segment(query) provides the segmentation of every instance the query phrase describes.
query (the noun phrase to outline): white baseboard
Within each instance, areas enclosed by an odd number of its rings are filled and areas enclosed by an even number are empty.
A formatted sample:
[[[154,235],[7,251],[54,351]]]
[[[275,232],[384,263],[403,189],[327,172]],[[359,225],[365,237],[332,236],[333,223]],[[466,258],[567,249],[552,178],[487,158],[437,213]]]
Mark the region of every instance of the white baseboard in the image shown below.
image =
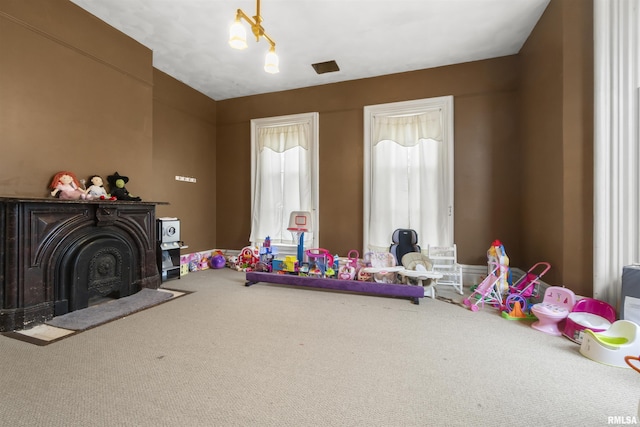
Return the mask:
[[[463,283],[464,287],[468,288],[474,285],[478,284],[486,277],[488,272],[486,265],[471,265],[459,264],[462,266],[463,276]]]

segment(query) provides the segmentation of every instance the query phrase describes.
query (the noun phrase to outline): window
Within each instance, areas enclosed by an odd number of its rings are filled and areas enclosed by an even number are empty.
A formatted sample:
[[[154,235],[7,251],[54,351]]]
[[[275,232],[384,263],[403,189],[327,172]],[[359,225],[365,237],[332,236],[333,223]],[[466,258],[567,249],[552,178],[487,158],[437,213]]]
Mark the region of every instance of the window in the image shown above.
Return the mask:
[[[443,246],[453,244],[453,96],[386,104],[365,107],[364,200],[364,251],[387,251],[391,242],[391,236],[394,230],[400,228],[414,229],[418,234],[419,244],[426,249],[427,244]]]
[[[312,231],[305,233],[305,247],[319,247],[318,242],[318,113],[301,114],[251,120],[252,204],[252,223],[250,239],[252,245],[260,245],[266,237],[270,237],[272,246],[278,249],[279,253],[294,253],[297,243],[293,234],[287,230],[291,211],[309,211],[312,215]]]

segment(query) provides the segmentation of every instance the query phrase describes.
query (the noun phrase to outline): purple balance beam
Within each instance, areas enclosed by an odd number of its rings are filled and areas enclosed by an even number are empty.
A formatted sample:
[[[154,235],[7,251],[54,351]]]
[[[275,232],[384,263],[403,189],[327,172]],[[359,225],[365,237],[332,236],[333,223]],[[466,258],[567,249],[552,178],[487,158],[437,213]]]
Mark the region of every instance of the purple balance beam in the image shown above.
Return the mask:
[[[350,280],[330,279],[300,276],[289,274],[282,274],[259,272],[247,272],[245,286],[250,286],[259,282],[270,283],[315,288],[327,289],[369,294],[401,297],[410,298],[415,304],[419,304],[419,298],[424,298],[424,290],[422,286],[418,286],[402,284],[393,284]]]

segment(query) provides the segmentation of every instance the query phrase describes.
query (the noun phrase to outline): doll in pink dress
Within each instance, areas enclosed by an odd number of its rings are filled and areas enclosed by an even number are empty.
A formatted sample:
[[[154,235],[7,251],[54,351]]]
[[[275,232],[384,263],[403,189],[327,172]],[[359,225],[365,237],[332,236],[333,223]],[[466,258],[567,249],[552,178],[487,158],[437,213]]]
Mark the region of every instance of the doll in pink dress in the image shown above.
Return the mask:
[[[92,199],[92,196],[88,196],[85,191],[81,187],[75,175],[71,172],[65,171],[61,171],[55,175],[50,186],[51,190],[51,195],[54,197],[67,200]]]

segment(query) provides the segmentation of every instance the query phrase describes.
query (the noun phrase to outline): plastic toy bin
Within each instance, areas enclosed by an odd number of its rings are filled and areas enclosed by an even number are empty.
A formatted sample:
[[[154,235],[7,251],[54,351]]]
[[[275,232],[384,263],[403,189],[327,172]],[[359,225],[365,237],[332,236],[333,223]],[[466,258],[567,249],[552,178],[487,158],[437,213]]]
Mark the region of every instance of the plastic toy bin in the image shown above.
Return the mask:
[[[595,332],[602,332],[608,330],[611,325],[616,319],[616,315],[615,310],[612,306],[605,302],[590,298],[585,298],[578,301],[569,315],[566,320],[563,335],[576,343],[581,344],[583,337],[584,330],[589,329]]]
[[[610,327],[611,323],[599,316],[590,313],[582,312],[578,312],[576,313],[570,313],[566,321],[564,332],[563,334],[568,338],[577,343],[581,343],[582,341],[583,331],[588,328],[595,332],[601,332],[606,330]]]

